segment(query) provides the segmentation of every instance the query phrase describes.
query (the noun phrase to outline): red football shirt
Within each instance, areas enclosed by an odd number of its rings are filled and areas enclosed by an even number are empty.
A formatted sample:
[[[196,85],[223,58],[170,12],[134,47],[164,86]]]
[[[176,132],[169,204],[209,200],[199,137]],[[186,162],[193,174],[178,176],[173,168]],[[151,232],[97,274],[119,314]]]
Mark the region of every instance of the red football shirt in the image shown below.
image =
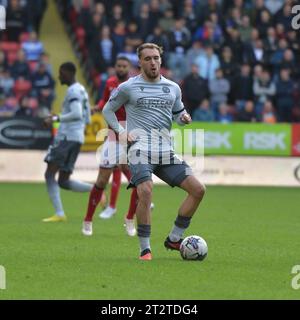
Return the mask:
[[[111,76],[107,81],[105,87],[102,99],[100,100],[98,104],[98,108],[102,111],[106,103],[109,99],[112,93],[119,85],[121,83],[116,76]],[[118,121],[125,121],[126,119],[126,114],[124,106],[123,106],[115,112]]]

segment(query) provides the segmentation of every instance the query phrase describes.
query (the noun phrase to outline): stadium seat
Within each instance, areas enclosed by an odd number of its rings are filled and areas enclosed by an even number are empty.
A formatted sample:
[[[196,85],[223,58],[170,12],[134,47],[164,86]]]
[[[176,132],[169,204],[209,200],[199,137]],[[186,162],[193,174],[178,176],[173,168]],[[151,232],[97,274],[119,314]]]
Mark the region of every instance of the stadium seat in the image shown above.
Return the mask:
[[[29,40],[30,35],[31,34],[27,32],[23,32],[20,34],[19,41],[22,43]]]
[[[36,71],[38,63],[37,61],[28,61],[29,68],[31,73],[34,73]]]
[[[76,28],[78,24],[78,14],[76,10],[72,6],[72,8],[69,13],[69,19],[73,30],[75,33]]]
[[[30,81],[20,78],[21,79],[17,79],[13,88],[13,91],[15,95],[18,100],[25,95],[28,94],[32,87],[32,85]]]
[[[15,51],[9,51],[7,54],[7,59],[8,65],[12,65],[17,59],[18,57],[18,53]]]
[[[83,57],[83,59],[86,59],[87,55],[87,49],[85,39],[86,33],[83,27],[77,27],[76,29],[75,36],[76,40],[76,44],[78,47]]]
[[[20,44],[18,42],[14,42],[4,41],[0,43],[0,49],[2,50],[7,54],[9,52],[17,52],[20,48]]]
[[[18,99],[15,97],[8,97],[5,101],[5,103],[4,104],[9,107],[13,109],[17,108],[18,106]]]
[[[78,42],[83,42],[85,41],[85,37],[86,33],[83,27],[77,27],[76,30],[76,38]]]
[[[29,106],[32,110],[33,108],[34,110],[38,108],[38,102],[37,98],[31,97],[30,97],[28,101]]]

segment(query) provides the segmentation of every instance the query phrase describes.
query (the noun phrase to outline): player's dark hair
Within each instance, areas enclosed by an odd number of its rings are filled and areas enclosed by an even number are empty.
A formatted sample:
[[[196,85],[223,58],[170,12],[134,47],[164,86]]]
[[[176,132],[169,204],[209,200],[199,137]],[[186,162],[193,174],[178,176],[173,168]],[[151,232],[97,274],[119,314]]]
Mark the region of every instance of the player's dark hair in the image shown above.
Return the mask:
[[[120,55],[120,57],[119,55],[116,59],[116,61],[120,60],[127,61],[130,65],[131,63],[131,62],[129,58],[125,56]]]
[[[160,55],[160,57],[163,53],[163,48],[154,43],[144,43],[140,45],[137,49],[137,54],[140,60],[141,56],[141,52],[145,49],[157,49]]]
[[[76,71],[76,67],[74,63],[70,62],[66,62],[62,64],[61,64],[60,68],[74,75],[75,75]]]

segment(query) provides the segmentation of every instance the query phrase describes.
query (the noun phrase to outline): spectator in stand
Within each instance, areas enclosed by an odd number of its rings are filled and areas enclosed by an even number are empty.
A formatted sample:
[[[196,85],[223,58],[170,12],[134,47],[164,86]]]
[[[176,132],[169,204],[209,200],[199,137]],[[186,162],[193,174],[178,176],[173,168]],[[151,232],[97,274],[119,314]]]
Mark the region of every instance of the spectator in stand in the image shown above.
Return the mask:
[[[41,22],[43,18],[45,11],[47,7],[47,0],[26,0],[27,5],[26,5],[28,17],[29,17],[29,23],[33,30],[37,32],[38,35],[40,31]]]
[[[295,56],[292,50],[290,49],[286,49],[283,53],[283,57],[282,61],[280,65],[281,68],[289,69],[291,73],[291,77],[294,78],[299,78],[299,68],[297,68],[297,65],[295,60]]]
[[[223,35],[222,30],[218,24],[217,23],[217,22],[213,23],[212,21],[208,20],[204,21],[204,25],[199,27],[195,32],[193,36],[193,41],[197,41],[196,40],[210,44],[216,49],[220,48],[221,44],[223,40]],[[214,17],[217,18],[217,14],[210,14]]]
[[[270,60],[270,64],[272,68],[272,72],[277,75],[279,73],[283,59],[284,59],[284,53],[288,48],[288,44],[286,40],[285,39],[281,39],[280,41],[279,39],[278,47],[271,56]]]
[[[223,71],[224,75],[225,78],[229,81],[231,85],[233,84],[233,80],[236,76],[237,75],[239,70],[239,66],[237,62],[234,59],[232,51],[230,47],[224,46],[221,52],[220,61],[220,66]]]
[[[205,46],[204,54],[202,54],[195,58],[195,59],[194,63],[198,65],[199,71],[200,76],[210,81],[210,80],[214,79],[216,74],[216,70],[220,67],[220,62],[218,56],[215,54],[212,46],[208,44],[208,45]]]
[[[229,81],[225,78],[223,72],[221,68],[218,68],[215,73],[216,75],[215,79],[211,79],[209,82],[209,87],[211,106],[214,113],[217,116],[220,104],[225,103],[227,103],[228,97],[228,95],[230,91],[230,85]]]
[[[144,40],[149,33],[153,32],[154,29],[158,24],[159,19],[162,17],[162,12],[165,11],[161,9],[160,1],[158,0],[151,0],[149,6],[149,14],[151,18],[150,20],[149,31],[145,36],[144,34]]]
[[[239,75],[234,78],[232,91],[233,93],[233,99],[235,103],[236,108],[238,111],[244,108],[247,100],[253,100],[253,78],[251,74],[251,68],[249,64],[244,64],[241,66],[241,70]]]
[[[246,15],[242,17],[242,21],[240,26],[238,28],[240,35],[241,41],[244,43],[248,42],[251,38],[251,32],[252,28],[249,16]]]
[[[276,23],[282,24],[284,27],[285,32],[287,32],[290,28],[291,30],[291,23],[294,16],[292,13],[292,8],[291,4],[287,3],[286,3],[278,12],[276,15]]]
[[[265,63],[267,58],[265,52],[262,40],[259,38],[257,38],[257,39],[253,41],[245,47],[244,56],[245,54],[245,61],[253,66],[254,65],[260,63]]]
[[[164,50],[164,54],[163,56],[164,58],[162,62],[162,66],[165,66],[165,60],[169,59],[168,58],[168,53],[170,49],[169,39],[168,38],[159,25],[158,25],[154,28],[153,33],[152,33],[146,38],[146,42],[149,43],[154,43],[163,48]]]
[[[233,122],[233,117],[231,113],[230,112],[229,106],[225,103],[221,103],[219,106],[218,111],[217,118],[216,116],[217,121],[224,124]]]
[[[22,77],[26,79],[29,79],[30,77],[30,71],[28,63],[27,63],[24,51],[21,48],[18,52],[18,56],[16,61],[14,62],[10,68],[11,73],[14,79],[17,79],[18,77]]]
[[[126,57],[131,63],[134,68],[138,68],[139,64],[138,56],[137,56],[136,52],[136,48],[130,45],[126,45],[123,51],[122,51],[117,55],[119,56]]]
[[[261,122],[265,123],[269,123],[272,124],[277,122],[276,114],[275,113],[273,104],[271,100],[266,100],[263,106],[261,117]]]
[[[115,47],[116,52],[119,52],[123,50],[125,46],[126,34],[126,26],[125,21],[121,20],[122,21],[118,21],[113,29],[112,34],[112,40],[114,41]],[[108,30],[110,30],[108,26]],[[102,31],[104,29],[103,27]],[[114,65],[114,64],[115,63],[111,64]],[[109,32],[110,34],[110,31]]]
[[[27,31],[26,26],[28,25],[27,20],[27,16],[25,10],[22,8],[20,0],[10,0],[8,6],[6,16],[6,30],[7,40],[10,41],[18,42],[19,40],[20,34],[25,31]]]
[[[29,97],[27,96],[23,96],[25,97],[22,97],[19,104],[19,108],[16,110],[15,115],[15,116],[24,117],[30,117],[34,116],[33,110],[30,106],[29,101]]]
[[[2,72],[6,70],[7,70],[8,67],[6,57],[4,52],[0,50],[0,72]]]
[[[224,46],[227,46],[231,48],[233,54],[234,60],[235,61],[239,63],[241,63],[243,59],[244,47],[244,45],[241,39],[241,37],[238,29],[234,28],[231,28],[229,32],[229,35],[227,39],[224,43]]]
[[[161,28],[164,31],[162,32],[167,32],[173,28],[175,21],[173,10],[170,8],[169,7],[164,13],[162,18],[160,18],[158,23]]]
[[[186,76],[183,81],[182,89],[183,97],[184,104],[188,113],[193,115],[193,112],[201,103],[204,99],[208,98],[209,94],[207,81],[199,75],[199,70],[197,64],[192,65],[191,73]]]
[[[300,43],[298,39],[297,38],[297,31],[295,30],[290,30],[287,32],[287,36],[288,46],[293,52],[296,57],[300,57]]]
[[[18,107],[18,103],[16,98],[12,96],[5,98],[6,97],[2,94],[1,93],[1,86],[0,89],[0,116],[3,117],[10,117],[14,115],[16,110]]]
[[[184,1],[184,7],[182,16],[185,20],[186,22],[186,26],[190,31],[193,34],[196,30],[198,24],[197,19],[197,17],[195,11],[193,7],[193,0],[188,0]]]
[[[272,27],[272,19],[270,14],[268,10],[263,10],[261,13],[261,24],[257,26],[259,33],[261,39],[263,39],[267,36],[267,32],[268,28]]]
[[[255,0],[254,3],[254,7],[252,11],[252,25],[258,26],[262,23],[261,14],[264,10],[268,10],[267,9],[265,6],[265,0]]]
[[[100,30],[105,26],[106,20],[100,13],[96,12],[94,13],[93,13],[89,23],[85,30],[86,34],[86,39],[85,37],[86,44],[90,44],[96,42],[98,39]]]
[[[222,13],[220,1],[216,0],[209,0],[205,2],[203,1],[198,1],[195,8],[197,15],[199,23],[199,24],[203,24],[206,18],[209,17],[211,13],[215,13],[220,17],[218,18],[222,17]]]
[[[52,77],[47,71],[46,67],[48,67],[43,63],[39,63],[37,71],[32,75],[32,81],[33,91],[34,95],[38,98],[39,102],[39,105],[41,113],[46,113],[51,110],[52,103],[54,99],[54,87],[55,83],[53,78]]]
[[[255,78],[253,88],[253,90],[255,98],[256,114],[261,114],[262,109],[263,105],[267,99],[272,99],[275,97],[276,91],[276,86],[274,82],[273,82],[271,78],[270,73],[268,70],[263,70],[261,76],[260,74],[259,78]]]
[[[284,39],[286,39],[286,32],[283,24],[279,23],[278,22],[275,26],[276,33],[277,37],[279,40]]]
[[[29,40],[22,43],[22,49],[24,50],[27,62],[28,61],[39,61],[41,55],[44,51],[43,43],[40,40],[39,42],[37,34],[35,31],[31,31],[33,32],[30,32]]]
[[[153,24],[153,21],[151,21],[150,10],[149,6],[147,3],[143,3],[145,4],[142,4],[140,13],[137,19],[138,29],[143,40],[144,39],[148,36],[146,35],[150,34],[153,30],[154,26]]]
[[[109,25],[111,29],[114,29],[118,23],[122,21],[124,22],[126,19],[123,9],[122,5],[118,3],[114,5],[112,9],[111,16],[109,19]]]
[[[227,15],[227,18],[225,22],[226,30],[227,33],[230,33],[230,30],[233,29],[239,29],[240,26],[242,26],[242,14],[241,10],[237,7],[234,7],[230,9]]]
[[[111,36],[110,29],[108,26],[104,26],[99,33],[99,37],[92,45],[89,50],[90,54],[89,56],[92,67],[96,69],[98,73],[105,73],[108,67],[112,67],[114,65],[115,59],[117,52],[116,48],[115,43]]]
[[[137,22],[131,21],[128,25],[128,29],[126,37],[125,44],[131,46],[136,50],[139,45],[142,44],[143,40],[141,35],[139,31],[138,32],[138,27],[136,23]]]
[[[275,29],[273,26],[267,29],[267,36],[263,39],[263,43],[265,50],[265,54],[266,60],[268,65],[270,65],[271,58],[274,53],[278,48],[278,41]]]
[[[5,97],[12,95],[13,91],[12,92],[14,85],[14,80],[10,73],[11,72],[7,69],[1,72],[0,73],[0,88],[2,89],[2,93],[3,93]]]
[[[280,122],[291,122],[292,118],[292,109],[294,105],[293,97],[292,93],[293,95],[294,84],[290,77],[290,71],[291,70],[284,68],[282,69],[281,69],[279,78],[277,82],[276,83],[276,91],[275,102]]]
[[[210,107],[209,100],[205,98],[193,112],[192,117],[193,121],[211,122],[216,120],[215,119],[214,114]]]
[[[265,0],[265,6],[272,15],[274,15],[283,7],[285,0]]]
[[[191,48],[188,49],[185,55],[186,65],[187,63],[187,72],[191,72],[192,65],[195,64],[195,59],[200,56],[204,54],[204,50],[201,42],[199,41],[194,41],[191,47]]]
[[[186,49],[190,46],[191,35],[189,31],[185,26],[185,21],[181,18],[175,21],[174,28],[173,27],[169,34],[170,52],[168,58],[168,64],[169,68],[173,70],[175,78],[178,81],[184,77],[187,71],[185,57],[184,57]]]
[[[245,102],[245,107],[241,109],[237,112],[236,119],[237,121],[242,122],[256,122],[257,120],[257,119],[255,111],[255,106],[253,102],[254,101],[249,100]]]
[[[48,53],[47,52],[43,52],[40,57],[40,62],[45,64],[46,65],[46,69],[48,73],[52,76],[53,76],[53,70],[52,66],[50,62],[50,58]]]

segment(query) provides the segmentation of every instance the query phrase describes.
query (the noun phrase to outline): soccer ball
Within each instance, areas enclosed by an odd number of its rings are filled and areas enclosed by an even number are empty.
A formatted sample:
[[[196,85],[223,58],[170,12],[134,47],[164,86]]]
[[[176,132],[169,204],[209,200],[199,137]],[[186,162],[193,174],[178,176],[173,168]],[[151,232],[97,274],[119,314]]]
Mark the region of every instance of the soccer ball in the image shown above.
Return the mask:
[[[203,260],[207,256],[208,248],[207,244],[205,240],[199,236],[195,235],[191,235],[191,236],[186,237],[182,242],[180,246],[180,251],[181,257],[185,260]]]

